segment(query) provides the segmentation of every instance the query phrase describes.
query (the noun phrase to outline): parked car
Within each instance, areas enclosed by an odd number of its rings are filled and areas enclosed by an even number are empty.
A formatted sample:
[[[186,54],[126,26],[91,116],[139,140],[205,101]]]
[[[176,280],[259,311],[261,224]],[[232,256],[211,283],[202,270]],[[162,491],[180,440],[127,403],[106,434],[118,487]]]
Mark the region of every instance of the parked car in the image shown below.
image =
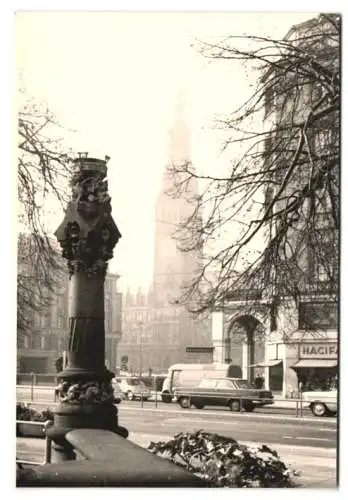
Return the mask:
[[[177,388],[174,393],[177,401],[183,409],[194,405],[197,409],[201,409],[205,406],[227,406],[233,411],[239,411],[242,409],[249,412],[253,411],[257,407],[273,404],[273,394],[269,391],[255,389],[247,380],[235,378],[206,378],[201,380],[197,386],[190,388]]]
[[[120,386],[114,377],[112,380],[112,384],[114,392],[114,402],[117,404],[119,404],[125,397]]]
[[[164,403],[170,403],[175,399],[174,394],[176,387],[184,387],[189,388],[197,384],[204,378],[242,378],[242,371],[241,366],[224,363],[216,363],[201,364],[181,363],[172,365],[168,369],[168,373],[163,382],[161,393],[161,398]]]
[[[128,377],[124,378],[117,378],[117,381],[120,387],[123,394],[129,400],[140,399],[142,398],[145,402],[149,399],[151,395],[151,391],[139,378],[135,377]]]
[[[329,391],[307,391],[302,393],[302,398],[308,405],[312,412],[314,416],[321,417],[327,415],[331,415],[337,413],[337,390],[333,390]]]

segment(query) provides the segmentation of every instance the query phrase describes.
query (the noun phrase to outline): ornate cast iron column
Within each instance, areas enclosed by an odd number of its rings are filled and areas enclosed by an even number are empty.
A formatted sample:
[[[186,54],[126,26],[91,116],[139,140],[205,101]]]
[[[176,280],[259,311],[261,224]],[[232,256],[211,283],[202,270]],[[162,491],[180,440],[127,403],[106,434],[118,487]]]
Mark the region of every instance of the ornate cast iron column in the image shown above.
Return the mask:
[[[107,261],[113,257],[113,250],[121,235],[111,215],[111,206],[106,177],[107,171],[107,161],[88,157],[87,153],[81,154],[73,161],[72,196],[67,208],[64,219],[55,234],[62,248],[62,255],[68,261],[69,277],[69,330],[67,348],[67,365],[59,375],[59,384],[57,389],[59,404],[55,412],[54,425],[49,432],[54,442],[55,460],[75,459],[74,452],[65,439],[65,434],[70,430],[80,428],[96,428],[110,430],[127,437],[128,433],[125,428],[118,426],[118,418],[111,381],[114,374],[105,368],[104,292],[104,283],[107,267]]]

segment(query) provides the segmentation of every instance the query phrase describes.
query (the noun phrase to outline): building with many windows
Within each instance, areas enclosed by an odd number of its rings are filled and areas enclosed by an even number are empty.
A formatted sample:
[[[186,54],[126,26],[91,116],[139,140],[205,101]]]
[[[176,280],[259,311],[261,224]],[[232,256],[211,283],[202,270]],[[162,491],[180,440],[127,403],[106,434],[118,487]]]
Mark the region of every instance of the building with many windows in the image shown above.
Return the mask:
[[[326,116],[321,101],[334,88],[333,79],[339,67],[339,37],[335,17],[320,16],[292,28],[284,40],[289,41],[299,40],[301,55],[306,51],[306,43],[311,43],[323,70],[324,77],[308,77],[312,72],[285,72],[276,80],[270,71],[264,78],[269,84],[265,106],[265,128],[268,134],[265,144],[265,161],[273,161],[272,178],[275,189],[279,189],[286,175],[290,180],[272,210],[278,214],[293,202],[297,193],[304,199],[299,215],[289,225],[284,252],[278,250],[276,265],[272,265],[262,281],[270,285],[245,295],[237,290],[223,311],[216,311],[213,316],[213,338],[215,361],[230,361],[241,366],[245,378],[253,380],[257,374],[264,377],[266,387],[290,397],[297,393],[300,382],[303,387],[325,389],[338,375],[338,233],[337,218],[339,202],[339,114],[335,110]],[[307,120],[308,126],[303,133],[307,142],[297,170],[291,171],[291,160],[299,144],[298,134],[291,135],[292,123]],[[273,217],[265,232],[270,241],[279,232],[282,222]],[[328,188],[324,181],[326,169],[330,169],[333,189]],[[310,118],[317,111],[327,118],[317,120],[311,125]],[[275,193],[265,192],[265,210]],[[328,110],[340,96],[333,94],[328,101]],[[287,90],[275,87],[274,80],[283,83]],[[296,268],[290,277],[289,268],[296,264]],[[304,57],[303,64],[311,64]],[[309,188],[314,195],[308,196]],[[278,67],[282,71],[281,62]]]

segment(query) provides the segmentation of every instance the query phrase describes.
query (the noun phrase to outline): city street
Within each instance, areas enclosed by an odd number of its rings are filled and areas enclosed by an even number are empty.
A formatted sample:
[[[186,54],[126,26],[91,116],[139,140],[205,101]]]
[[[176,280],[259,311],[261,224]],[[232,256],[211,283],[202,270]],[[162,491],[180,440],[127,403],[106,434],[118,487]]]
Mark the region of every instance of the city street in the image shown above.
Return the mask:
[[[18,385],[16,391],[17,401],[32,403],[49,406],[54,403],[54,387],[34,386],[32,391],[30,386]],[[267,406],[263,408],[255,409],[253,413],[262,414],[296,416],[296,403],[290,400],[281,402],[275,401],[275,404]],[[135,401],[123,401],[121,404],[121,409],[125,406],[138,408],[142,406],[146,408],[160,408],[166,411],[174,411],[181,408],[175,403],[169,404],[162,403],[160,394],[158,394],[157,404],[154,395],[149,401],[145,401],[142,403],[139,400]],[[302,415],[305,417],[314,417],[308,407],[303,405],[302,408]],[[202,411],[206,412],[213,411],[218,411],[228,412],[229,410],[221,408],[211,407],[207,407]],[[298,414],[300,414],[300,404],[298,404]],[[328,419],[332,421],[336,419],[331,417]]]
[[[202,429],[206,431],[219,433],[229,437],[233,437],[239,441],[244,441],[269,444],[278,443],[286,445],[319,447],[328,448],[336,448],[337,429],[335,420],[303,420],[284,416],[284,417],[277,416],[240,413],[232,413],[228,411],[218,411],[182,410],[172,405],[166,410],[123,406],[119,411],[119,424],[125,426],[131,431],[137,433],[158,435],[165,434],[171,436],[179,432]]]
[[[166,435],[171,436],[179,432],[203,429],[210,432],[217,432],[241,441],[248,441],[270,444],[277,443],[285,445],[318,447],[336,449],[337,429],[337,423],[335,418],[316,418],[309,415],[301,418],[289,413],[283,414],[270,413],[270,409],[263,409],[253,413],[233,413],[226,409],[209,408],[204,410],[190,409],[182,409],[174,403],[170,404],[158,403],[158,407],[151,401],[142,404],[138,401],[124,401],[119,406],[119,423],[128,428],[130,432],[156,436]],[[33,408],[41,409],[49,407],[53,409],[55,405],[52,400],[30,403]],[[23,393],[20,389],[17,393],[17,401],[23,400],[18,396]]]
[[[119,405],[119,423],[129,429],[129,439],[144,447],[148,446],[151,441],[168,440],[179,432],[193,431],[201,429],[231,437],[245,444],[257,443],[267,444],[278,452],[282,459],[288,464],[297,469],[302,471],[303,481],[308,485],[315,485],[319,487],[335,486],[336,468],[336,448],[337,428],[335,419],[321,419],[307,418],[301,419],[284,415],[268,415],[244,413],[234,413],[224,410],[213,410],[201,411],[193,409],[187,410],[180,409],[177,405],[164,405],[160,408],[140,407],[138,402],[127,403]],[[20,438],[17,441],[17,456],[23,459],[41,461],[43,460],[45,444],[44,440]]]

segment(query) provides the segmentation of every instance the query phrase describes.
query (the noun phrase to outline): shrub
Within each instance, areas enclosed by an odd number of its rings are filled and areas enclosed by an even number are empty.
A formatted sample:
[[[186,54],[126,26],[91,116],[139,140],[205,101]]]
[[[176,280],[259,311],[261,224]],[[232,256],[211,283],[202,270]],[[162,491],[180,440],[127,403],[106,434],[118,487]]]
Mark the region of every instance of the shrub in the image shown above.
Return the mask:
[[[16,408],[16,420],[44,422],[48,420],[53,420],[53,412],[49,409],[44,410],[42,411],[38,411],[22,403],[17,403]]]
[[[265,445],[250,447],[240,444],[232,438],[226,437],[200,430],[192,433],[179,433],[171,440],[167,442],[151,442],[148,449],[153,453],[169,460],[217,487],[246,487],[277,488],[296,487],[295,478],[297,472],[289,469],[279,457],[277,452]]]

